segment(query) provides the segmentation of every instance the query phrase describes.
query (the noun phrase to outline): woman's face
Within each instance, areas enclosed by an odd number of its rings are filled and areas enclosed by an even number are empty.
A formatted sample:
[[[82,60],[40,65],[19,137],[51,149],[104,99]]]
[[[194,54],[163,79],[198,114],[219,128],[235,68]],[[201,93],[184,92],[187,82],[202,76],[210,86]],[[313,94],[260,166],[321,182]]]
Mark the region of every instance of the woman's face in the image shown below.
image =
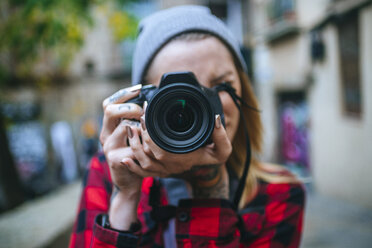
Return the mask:
[[[171,42],[159,51],[149,68],[147,75],[147,81],[154,85],[158,86],[161,78],[164,73],[180,71],[190,71],[194,73],[200,84],[206,87],[212,87],[224,82],[228,82],[236,89],[236,93],[241,97],[241,83],[231,54],[224,44],[214,37],[209,37],[201,40],[191,41],[176,40]],[[239,121],[239,112],[229,94],[225,92],[220,92],[219,94],[223,107],[225,118],[226,129],[229,140],[232,142],[238,127]]]

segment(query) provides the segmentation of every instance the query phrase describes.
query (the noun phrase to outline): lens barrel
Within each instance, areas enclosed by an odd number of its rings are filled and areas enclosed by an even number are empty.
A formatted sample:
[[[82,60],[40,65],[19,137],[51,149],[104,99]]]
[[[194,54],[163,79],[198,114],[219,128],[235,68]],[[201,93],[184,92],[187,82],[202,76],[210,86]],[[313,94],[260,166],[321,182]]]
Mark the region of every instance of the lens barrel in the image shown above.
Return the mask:
[[[154,94],[147,107],[146,112],[146,126],[149,134],[152,139],[160,148],[173,153],[185,153],[193,151],[205,145],[209,140],[214,128],[214,110],[208,97],[203,91],[201,87],[186,83],[174,83],[161,88]]]

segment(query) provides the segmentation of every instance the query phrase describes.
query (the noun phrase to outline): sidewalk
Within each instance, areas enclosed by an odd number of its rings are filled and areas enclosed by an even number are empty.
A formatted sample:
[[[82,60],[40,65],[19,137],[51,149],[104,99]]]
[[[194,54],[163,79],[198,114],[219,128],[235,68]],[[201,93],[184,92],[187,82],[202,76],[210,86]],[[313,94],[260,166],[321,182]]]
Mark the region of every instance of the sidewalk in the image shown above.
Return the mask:
[[[28,202],[15,209],[0,215],[0,243],[2,248],[19,248],[24,247],[31,248],[48,247],[52,244],[52,248],[59,247],[67,247],[68,237],[63,240],[64,245],[55,244],[55,240],[65,233],[69,236],[74,218],[75,218],[78,205],[78,201],[81,189],[81,181],[77,181],[69,185],[67,185],[56,191],[33,201]]]
[[[306,248],[358,248],[365,248],[372,247],[372,210],[368,209],[345,202],[327,197],[314,193],[309,193],[307,196],[307,205],[305,217],[305,225],[301,248]]]

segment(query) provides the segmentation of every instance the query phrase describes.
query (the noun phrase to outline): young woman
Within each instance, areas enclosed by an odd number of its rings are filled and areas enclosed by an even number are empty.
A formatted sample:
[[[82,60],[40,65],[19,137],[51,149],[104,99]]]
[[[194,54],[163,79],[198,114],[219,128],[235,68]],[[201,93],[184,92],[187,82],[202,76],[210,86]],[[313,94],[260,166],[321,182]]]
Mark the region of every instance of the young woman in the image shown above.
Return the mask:
[[[78,215],[69,247],[298,247],[301,239],[304,202],[304,189],[297,179],[282,167],[262,163],[257,158],[262,146],[262,126],[257,102],[246,73],[246,67],[237,42],[223,23],[210,13],[207,8],[198,6],[183,6],[160,11],[143,20],[140,25],[132,72],[133,87],[120,90],[103,102],[104,116],[100,140],[104,151],[92,159],[84,184]],[[235,90],[235,94],[242,99],[239,103],[243,118],[231,95],[225,91],[219,92],[225,119],[225,128],[221,122],[221,115],[216,115],[211,144],[202,147],[190,153],[176,154],[165,151],[155,144],[149,135],[145,122],[146,102],[143,107],[127,101],[138,96],[142,84],[158,85],[164,72],[192,71],[200,84],[209,88],[227,83]],[[233,199],[240,180],[245,182],[243,193],[234,204]],[[248,175],[244,177],[244,169],[247,159],[251,162]],[[250,147],[246,145],[246,129],[249,135]],[[246,158],[251,150],[252,159]]]

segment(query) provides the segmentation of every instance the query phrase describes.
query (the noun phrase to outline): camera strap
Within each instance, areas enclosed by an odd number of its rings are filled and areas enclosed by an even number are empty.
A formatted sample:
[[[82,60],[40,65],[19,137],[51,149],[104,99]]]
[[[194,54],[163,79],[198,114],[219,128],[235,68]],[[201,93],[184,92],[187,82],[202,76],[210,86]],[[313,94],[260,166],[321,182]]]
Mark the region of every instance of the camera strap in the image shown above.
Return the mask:
[[[243,122],[245,135],[246,145],[246,159],[243,172],[239,181],[237,189],[234,195],[233,201],[233,205],[236,211],[238,209],[239,203],[244,190],[249,169],[251,161],[251,149],[250,138],[243,112],[241,108],[241,104],[248,108],[255,111],[260,112],[259,110],[247,104],[241,97],[237,95],[235,90],[230,84],[226,83],[222,83],[215,87],[215,90],[218,92],[222,91],[226,91],[231,97],[239,111],[240,115],[240,119],[241,118]]]

